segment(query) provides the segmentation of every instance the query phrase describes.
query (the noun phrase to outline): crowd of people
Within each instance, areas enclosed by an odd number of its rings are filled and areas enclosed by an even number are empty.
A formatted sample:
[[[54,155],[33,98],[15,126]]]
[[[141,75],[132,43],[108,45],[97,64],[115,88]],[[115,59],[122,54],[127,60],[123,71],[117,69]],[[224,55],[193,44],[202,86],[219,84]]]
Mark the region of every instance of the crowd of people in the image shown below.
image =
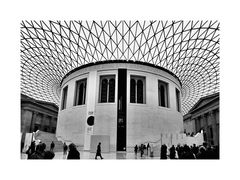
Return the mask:
[[[54,149],[55,145],[53,141],[52,142],[50,145],[50,150],[46,150],[46,144],[41,142],[40,141],[37,145],[36,142],[37,141],[33,141],[26,152],[27,155],[27,159],[53,159],[55,156]],[[66,159],[80,159],[80,153],[77,149],[76,145],[73,143],[69,144],[69,146],[68,147],[64,141],[63,148],[63,155],[67,157]],[[103,158],[101,154],[101,142],[98,143],[95,159],[97,159],[98,155],[102,160]]]
[[[160,159],[219,159],[219,147],[217,146],[211,146],[206,143],[202,143],[204,144],[200,146],[196,146],[194,143],[192,146],[184,145],[177,145],[176,148],[173,144],[169,149],[164,143],[160,148]],[[53,159],[55,156],[54,149],[55,145],[53,141],[50,145],[50,150],[46,150],[46,144],[41,142],[37,143],[33,141],[26,152],[27,155],[27,159]],[[80,153],[77,149],[76,145],[72,143],[68,146],[64,142],[63,147],[63,155],[65,155],[67,160],[68,159],[80,159]],[[148,143],[147,145],[143,144],[139,145],[140,146],[136,145],[134,148],[135,155],[137,158],[137,154],[140,153],[140,157],[142,158],[144,154],[148,156],[153,157],[153,147]],[[102,155],[101,154],[101,142],[99,142],[96,153],[95,158],[96,160],[98,156],[102,159],[103,159]]]
[[[55,156],[54,149],[55,145],[53,141],[52,142],[50,145],[50,150],[46,150],[46,144],[41,142],[40,141],[37,145],[36,142],[37,141],[32,141],[31,144],[26,152],[27,156],[27,159],[53,159]],[[68,147],[64,141],[63,148],[63,155],[67,155],[67,159],[80,159],[80,154],[76,147],[76,145],[72,143],[71,143]],[[67,154],[67,150],[69,150],[68,152]]]
[[[160,159],[219,159],[219,146],[211,146],[206,143],[203,143],[203,145],[197,146],[194,143],[192,146],[184,145],[177,145],[176,148],[173,144],[169,149],[164,143],[160,148]],[[145,150],[147,156],[153,157],[153,149],[148,142],[147,146],[143,144],[134,147],[134,150],[136,157],[138,152],[140,153],[140,157],[144,157],[143,156]]]
[[[36,145],[35,142],[36,141],[33,141],[26,152],[27,156],[27,159],[53,159],[55,155],[54,151],[53,153],[53,148],[49,149],[51,150],[46,150],[46,144],[41,142],[40,143]]]
[[[150,143],[146,144],[148,145],[142,144],[139,146],[136,145],[134,148],[135,155],[137,156],[137,153],[140,152],[140,155],[142,158],[145,150],[147,151],[147,155],[153,156],[150,154],[152,153],[151,149],[152,149],[149,144]]]
[[[200,146],[196,146],[194,143],[193,146],[191,146],[186,145],[182,146],[178,145],[177,147],[174,147],[174,145],[170,148],[169,149],[169,158],[172,159],[219,159],[219,148],[220,147],[216,146],[207,145],[207,143],[202,143],[204,144]],[[162,146],[161,148],[161,153],[162,151]]]

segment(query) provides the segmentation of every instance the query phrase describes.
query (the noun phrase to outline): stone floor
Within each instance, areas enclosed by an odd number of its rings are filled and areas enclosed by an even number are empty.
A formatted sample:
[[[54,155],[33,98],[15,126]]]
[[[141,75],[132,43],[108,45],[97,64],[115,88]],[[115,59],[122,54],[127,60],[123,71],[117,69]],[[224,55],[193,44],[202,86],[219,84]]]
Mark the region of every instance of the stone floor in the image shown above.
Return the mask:
[[[142,158],[141,156],[140,158],[140,153],[137,154],[137,157],[134,153],[130,152],[110,152],[108,153],[102,153],[102,157],[106,160],[107,159],[111,160],[116,159],[149,159],[159,159],[159,157],[151,157],[149,156],[145,153]],[[95,153],[92,153],[84,151],[79,151],[80,153],[80,159],[90,160],[93,159],[94,161],[95,157]],[[57,160],[62,159],[66,159],[67,155],[63,155],[63,152],[55,152],[55,157],[53,158]],[[27,159],[27,155],[23,153],[21,155],[21,159]],[[100,160],[100,157],[97,158]]]

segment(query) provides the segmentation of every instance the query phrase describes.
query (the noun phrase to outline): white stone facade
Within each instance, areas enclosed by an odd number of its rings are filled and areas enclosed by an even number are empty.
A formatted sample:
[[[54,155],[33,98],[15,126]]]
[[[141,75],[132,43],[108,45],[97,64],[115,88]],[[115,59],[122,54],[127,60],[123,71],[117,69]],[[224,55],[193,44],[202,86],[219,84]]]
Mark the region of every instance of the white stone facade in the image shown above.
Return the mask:
[[[102,141],[109,141],[106,147],[103,143],[102,148],[103,151],[116,151],[117,141],[117,129],[118,107],[118,69],[126,69],[127,74],[126,87],[126,150],[130,150],[137,144],[160,140],[160,133],[178,133],[183,132],[183,118],[182,113],[177,111],[176,89],[180,90],[180,98],[181,96],[181,86],[178,79],[168,72],[162,69],[142,64],[134,63],[102,63],[81,68],[71,73],[63,79],[61,89],[61,90],[68,85],[68,89],[65,109],[59,109],[57,129],[56,136],[66,142],[72,142],[76,144],[84,150],[91,150],[92,145],[91,138],[92,135],[102,137],[110,137]],[[115,98],[114,102],[102,103],[99,102],[100,86],[100,77],[107,75],[114,75],[115,79]],[[141,104],[135,103],[130,103],[130,76],[140,76],[145,78],[145,103]],[[86,100],[84,105],[74,106],[75,89],[76,81],[80,80],[85,78],[87,79],[86,96]],[[163,107],[159,106],[158,80],[168,83],[168,107]],[[86,123],[89,116],[94,116],[94,125],[90,126]]]

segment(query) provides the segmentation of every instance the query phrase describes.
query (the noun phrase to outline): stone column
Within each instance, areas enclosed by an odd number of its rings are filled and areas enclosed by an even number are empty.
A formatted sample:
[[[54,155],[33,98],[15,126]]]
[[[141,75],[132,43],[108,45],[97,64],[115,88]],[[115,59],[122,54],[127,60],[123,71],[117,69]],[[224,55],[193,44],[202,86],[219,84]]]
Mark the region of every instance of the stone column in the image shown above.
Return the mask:
[[[38,112],[37,112],[35,117],[34,120],[33,129],[31,130],[34,130],[34,124],[38,124],[39,126],[38,130],[43,130],[41,129],[43,114]]]
[[[26,133],[30,132],[31,127],[31,123],[33,114],[33,112],[27,109],[28,110],[22,109],[21,112],[21,131],[22,133]]]
[[[205,129],[205,119],[204,114],[201,114],[200,117],[201,124],[201,128]]]
[[[219,130],[220,126],[219,121],[219,110],[218,108],[215,112],[216,124],[216,145],[219,145]]]
[[[41,128],[44,132],[45,131],[44,126],[45,128],[47,118],[46,114],[43,114],[41,124]]]
[[[39,130],[44,131],[44,127],[45,123],[46,115],[41,113],[40,116],[40,126]]]
[[[191,133],[194,133],[195,135],[196,130],[194,118],[193,120],[191,116],[190,118],[190,121],[189,121],[191,128]]]
[[[33,132],[34,131],[34,127],[36,119],[38,113],[34,111],[32,113],[31,125],[30,126],[29,132]]]
[[[208,125],[208,113],[206,114],[204,114],[204,121],[206,128]]]
[[[94,125],[89,125],[87,122],[88,117],[93,116],[94,118],[95,114],[95,106],[96,94],[97,88],[96,90],[97,76],[97,71],[92,71],[94,72],[90,72],[89,74],[87,86],[88,91],[86,99],[87,100],[86,105],[87,103],[87,115],[85,123],[84,143],[84,150],[90,151],[91,139],[91,135],[93,135],[93,131]]]
[[[52,134],[53,120],[54,122],[53,116],[50,116],[49,123],[49,129]]]
[[[198,122],[199,129],[203,128],[202,127],[201,116],[200,114],[197,118]]]
[[[203,127],[204,131],[206,134],[206,140],[209,144],[211,138],[210,137],[208,131],[207,115],[208,114],[205,114],[201,115],[201,116],[203,123]]]
[[[203,130],[204,140],[204,141],[208,141],[207,131],[207,127],[205,125],[205,118],[204,114],[202,114],[199,116],[200,120],[200,129]]]
[[[56,133],[56,125],[57,125],[55,121],[55,118],[52,116],[51,115],[50,122],[50,130],[52,133]],[[53,128],[55,129],[55,132],[52,132]]]
[[[195,124],[195,135],[197,133],[199,129],[198,124],[198,120],[199,119],[195,118],[193,120]]]
[[[209,113],[210,119],[211,122],[212,120],[212,124],[213,136],[213,140],[215,146],[217,142],[217,133],[216,120],[214,111],[210,111]]]

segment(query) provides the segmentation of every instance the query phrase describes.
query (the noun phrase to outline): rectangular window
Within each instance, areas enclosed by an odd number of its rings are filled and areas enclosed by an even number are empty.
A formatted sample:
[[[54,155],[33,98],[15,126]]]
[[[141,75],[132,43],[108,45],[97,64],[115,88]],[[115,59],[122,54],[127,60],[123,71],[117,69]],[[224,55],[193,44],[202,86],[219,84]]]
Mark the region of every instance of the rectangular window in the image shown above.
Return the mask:
[[[176,103],[177,111],[180,112],[180,92],[177,88],[176,90]]]
[[[159,102],[159,106],[165,107],[169,107],[168,96],[168,83],[164,82],[159,80],[158,83],[158,94]]]
[[[44,131],[47,132],[49,131],[49,127],[45,125],[44,127]]]
[[[34,128],[34,132],[35,132],[40,129],[40,125],[36,125],[35,123]]]
[[[87,79],[84,79],[77,81],[75,87],[75,95],[74,102],[74,106],[81,105],[85,104],[86,95]]]
[[[139,76],[131,76],[130,79],[130,103],[134,103],[145,104],[146,102],[146,86],[145,77]]]
[[[62,103],[61,110],[65,109],[66,108],[67,96],[68,86],[67,86],[63,89],[62,94]]]
[[[102,103],[111,103],[115,102],[115,75],[108,75],[104,76],[100,76],[100,85],[99,102]]]
[[[51,132],[54,133],[56,132],[56,128],[54,127],[52,127]]]

